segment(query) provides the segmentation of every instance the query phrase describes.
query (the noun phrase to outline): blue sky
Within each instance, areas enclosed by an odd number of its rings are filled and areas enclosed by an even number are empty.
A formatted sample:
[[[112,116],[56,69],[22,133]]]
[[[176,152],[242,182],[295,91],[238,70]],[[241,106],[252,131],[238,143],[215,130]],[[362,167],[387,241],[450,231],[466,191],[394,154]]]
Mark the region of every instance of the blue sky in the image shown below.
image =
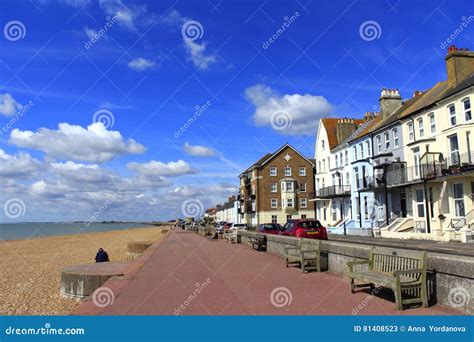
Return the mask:
[[[57,0],[5,1],[0,3],[0,23],[4,29],[0,41],[0,151],[3,204],[13,199],[20,203],[20,217],[3,209],[1,221],[82,220],[124,219],[131,220],[168,219],[180,216],[191,198],[198,211],[220,201],[237,191],[239,173],[264,154],[288,142],[308,156],[313,156],[314,136],[318,119],[326,116],[361,117],[365,111],[376,111],[381,88],[398,88],[405,99],[414,91],[426,89],[445,78],[446,39],[453,35],[455,45],[472,49],[474,45],[474,22],[472,2],[418,1],[229,1]],[[192,124],[179,133],[180,127],[194,117]],[[196,106],[207,107],[195,116]],[[99,217],[94,213],[105,206]]]

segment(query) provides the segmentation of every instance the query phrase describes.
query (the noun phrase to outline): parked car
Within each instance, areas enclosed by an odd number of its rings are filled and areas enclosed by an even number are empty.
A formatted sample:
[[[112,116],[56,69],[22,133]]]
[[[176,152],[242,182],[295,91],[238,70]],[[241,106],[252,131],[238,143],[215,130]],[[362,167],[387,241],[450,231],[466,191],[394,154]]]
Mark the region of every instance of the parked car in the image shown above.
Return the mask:
[[[228,229],[239,230],[248,230],[248,226],[246,224],[240,223],[232,223],[230,228]]]
[[[320,239],[327,240],[327,231],[325,227],[317,220],[311,219],[300,219],[298,220],[291,220],[286,223],[283,230],[280,233],[280,235],[292,236],[301,238]]]
[[[231,227],[232,223],[228,223],[224,222],[224,223],[220,225],[217,229],[220,231],[224,230],[228,230]]]
[[[257,232],[267,234],[279,234],[282,229],[282,227],[280,224],[274,223],[267,223],[263,224],[260,224],[257,229]]]

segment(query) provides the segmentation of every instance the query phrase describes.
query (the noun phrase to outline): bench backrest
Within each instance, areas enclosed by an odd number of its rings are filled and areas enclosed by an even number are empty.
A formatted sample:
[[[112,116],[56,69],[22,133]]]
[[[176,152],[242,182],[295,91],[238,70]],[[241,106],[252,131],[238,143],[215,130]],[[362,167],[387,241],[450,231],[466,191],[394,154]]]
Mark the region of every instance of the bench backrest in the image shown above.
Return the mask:
[[[298,247],[300,251],[315,251],[320,250],[320,240],[314,239],[299,238]]]
[[[372,248],[369,256],[370,264],[369,269],[385,273],[390,273],[401,270],[420,269],[426,271],[426,252],[420,252],[396,249],[380,248],[376,248]],[[411,277],[417,277],[416,274]]]

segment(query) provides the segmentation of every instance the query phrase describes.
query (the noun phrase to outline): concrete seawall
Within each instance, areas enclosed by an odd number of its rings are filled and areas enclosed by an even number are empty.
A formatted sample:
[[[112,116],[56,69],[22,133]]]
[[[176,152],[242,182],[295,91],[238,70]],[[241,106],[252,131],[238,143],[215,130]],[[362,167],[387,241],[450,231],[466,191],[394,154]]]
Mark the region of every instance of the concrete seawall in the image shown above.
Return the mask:
[[[459,309],[469,314],[474,314],[474,260],[472,248],[464,251],[445,247],[441,248],[435,244],[421,243],[402,243],[395,239],[390,241],[374,239],[367,240],[359,237],[342,236],[321,242],[323,267],[332,273],[347,274],[347,262],[358,259],[367,259],[371,246],[378,246],[391,247],[401,249],[424,250],[428,251],[428,285],[431,305],[437,303],[447,307]],[[285,246],[296,246],[297,238],[275,235],[267,235],[267,252],[282,256]],[[257,234],[253,231],[239,231],[239,241],[243,244],[250,246],[249,238]]]

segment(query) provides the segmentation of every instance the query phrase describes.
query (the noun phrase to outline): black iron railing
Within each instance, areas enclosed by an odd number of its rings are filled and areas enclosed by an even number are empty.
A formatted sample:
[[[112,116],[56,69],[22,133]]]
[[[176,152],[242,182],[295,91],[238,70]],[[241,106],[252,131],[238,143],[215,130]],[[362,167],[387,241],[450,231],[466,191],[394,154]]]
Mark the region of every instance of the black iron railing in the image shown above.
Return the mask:
[[[328,198],[340,196],[350,195],[351,191],[351,189],[350,185],[332,185],[334,186],[330,186],[322,188],[318,190],[314,193],[314,198]]]

